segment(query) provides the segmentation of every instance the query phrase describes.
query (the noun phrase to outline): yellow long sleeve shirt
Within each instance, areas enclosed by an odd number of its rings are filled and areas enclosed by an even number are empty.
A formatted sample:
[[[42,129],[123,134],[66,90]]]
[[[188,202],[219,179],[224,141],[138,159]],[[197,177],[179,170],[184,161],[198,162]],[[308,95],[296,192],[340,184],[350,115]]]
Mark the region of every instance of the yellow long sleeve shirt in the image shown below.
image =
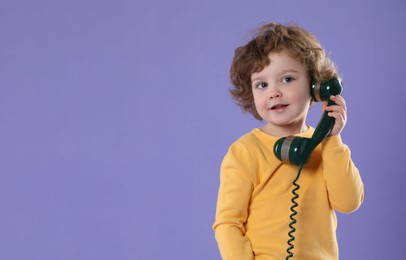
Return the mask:
[[[292,182],[298,171],[298,166],[284,163],[278,160],[273,153],[273,147],[278,138],[268,135],[257,128],[242,137],[232,144],[222,163],[220,177],[220,183],[215,222],[213,226],[216,238],[223,260],[256,260],[285,259],[286,253],[291,210],[292,202]],[[326,138],[314,151],[310,160],[304,167],[298,182],[300,186],[296,219],[294,249],[294,259],[311,260],[324,259],[322,260],[338,259],[338,247],[336,237],[336,231],[337,225],[335,211],[349,213],[356,210],[362,203],[364,194],[363,189],[363,184],[358,171],[351,160],[349,147],[342,143],[341,137],[337,135]],[[310,137],[314,131],[314,127],[298,136]]]

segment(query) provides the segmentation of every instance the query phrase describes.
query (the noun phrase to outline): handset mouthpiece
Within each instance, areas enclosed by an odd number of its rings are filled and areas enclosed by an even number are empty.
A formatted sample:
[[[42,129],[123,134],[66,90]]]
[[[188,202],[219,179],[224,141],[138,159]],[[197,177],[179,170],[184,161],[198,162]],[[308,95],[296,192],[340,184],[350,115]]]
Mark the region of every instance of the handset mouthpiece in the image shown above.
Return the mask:
[[[274,153],[277,158],[283,162],[290,163],[298,165],[307,163],[310,157],[310,153],[306,151],[308,146],[309,138],[294,136],[289,136],[278,139],[274,145]]]

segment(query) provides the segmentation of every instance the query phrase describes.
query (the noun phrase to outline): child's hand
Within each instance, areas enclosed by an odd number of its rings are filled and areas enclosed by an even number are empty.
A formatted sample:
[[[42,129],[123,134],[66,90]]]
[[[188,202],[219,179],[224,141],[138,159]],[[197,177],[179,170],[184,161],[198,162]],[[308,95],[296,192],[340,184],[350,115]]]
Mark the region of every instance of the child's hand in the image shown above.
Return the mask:
[[[335,95],[337,96],[332,96],[329,98],[337,104],[335,105],[327,106],[327,102],[323,102],[323,111],[328,111],[328,115],[331,117],[335,118],[335,122],[333,128],[329,134],[329,136],[336,135],[340,134],[344,127],[346,123],[347,117],[346,108],[346,104],[344,98],[340,95]]]

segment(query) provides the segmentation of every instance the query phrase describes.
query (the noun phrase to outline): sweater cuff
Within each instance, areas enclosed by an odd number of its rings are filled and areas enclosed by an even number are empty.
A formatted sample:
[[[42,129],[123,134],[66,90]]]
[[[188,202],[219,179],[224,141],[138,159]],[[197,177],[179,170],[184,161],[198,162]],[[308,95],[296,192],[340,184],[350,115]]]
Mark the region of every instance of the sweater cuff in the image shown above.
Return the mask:
[[[336,135],[330,136],[324,139],[322,143],[323,147],[327,147],[325,146],[331,147],[335,147],[343,145],[342,139],[340,134]]]

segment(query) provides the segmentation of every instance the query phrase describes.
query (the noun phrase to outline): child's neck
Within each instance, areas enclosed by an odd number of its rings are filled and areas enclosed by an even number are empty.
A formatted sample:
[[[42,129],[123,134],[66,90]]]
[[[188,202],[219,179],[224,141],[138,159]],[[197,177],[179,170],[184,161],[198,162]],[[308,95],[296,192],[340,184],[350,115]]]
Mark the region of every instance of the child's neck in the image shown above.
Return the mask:
[[[284,137],[301,133],[306,132],[309,128],[308,126],[304,124],[297,126],[275,126],[267,124],[266,124],[260,128],[262,131],[270,135],[277,137]]]

